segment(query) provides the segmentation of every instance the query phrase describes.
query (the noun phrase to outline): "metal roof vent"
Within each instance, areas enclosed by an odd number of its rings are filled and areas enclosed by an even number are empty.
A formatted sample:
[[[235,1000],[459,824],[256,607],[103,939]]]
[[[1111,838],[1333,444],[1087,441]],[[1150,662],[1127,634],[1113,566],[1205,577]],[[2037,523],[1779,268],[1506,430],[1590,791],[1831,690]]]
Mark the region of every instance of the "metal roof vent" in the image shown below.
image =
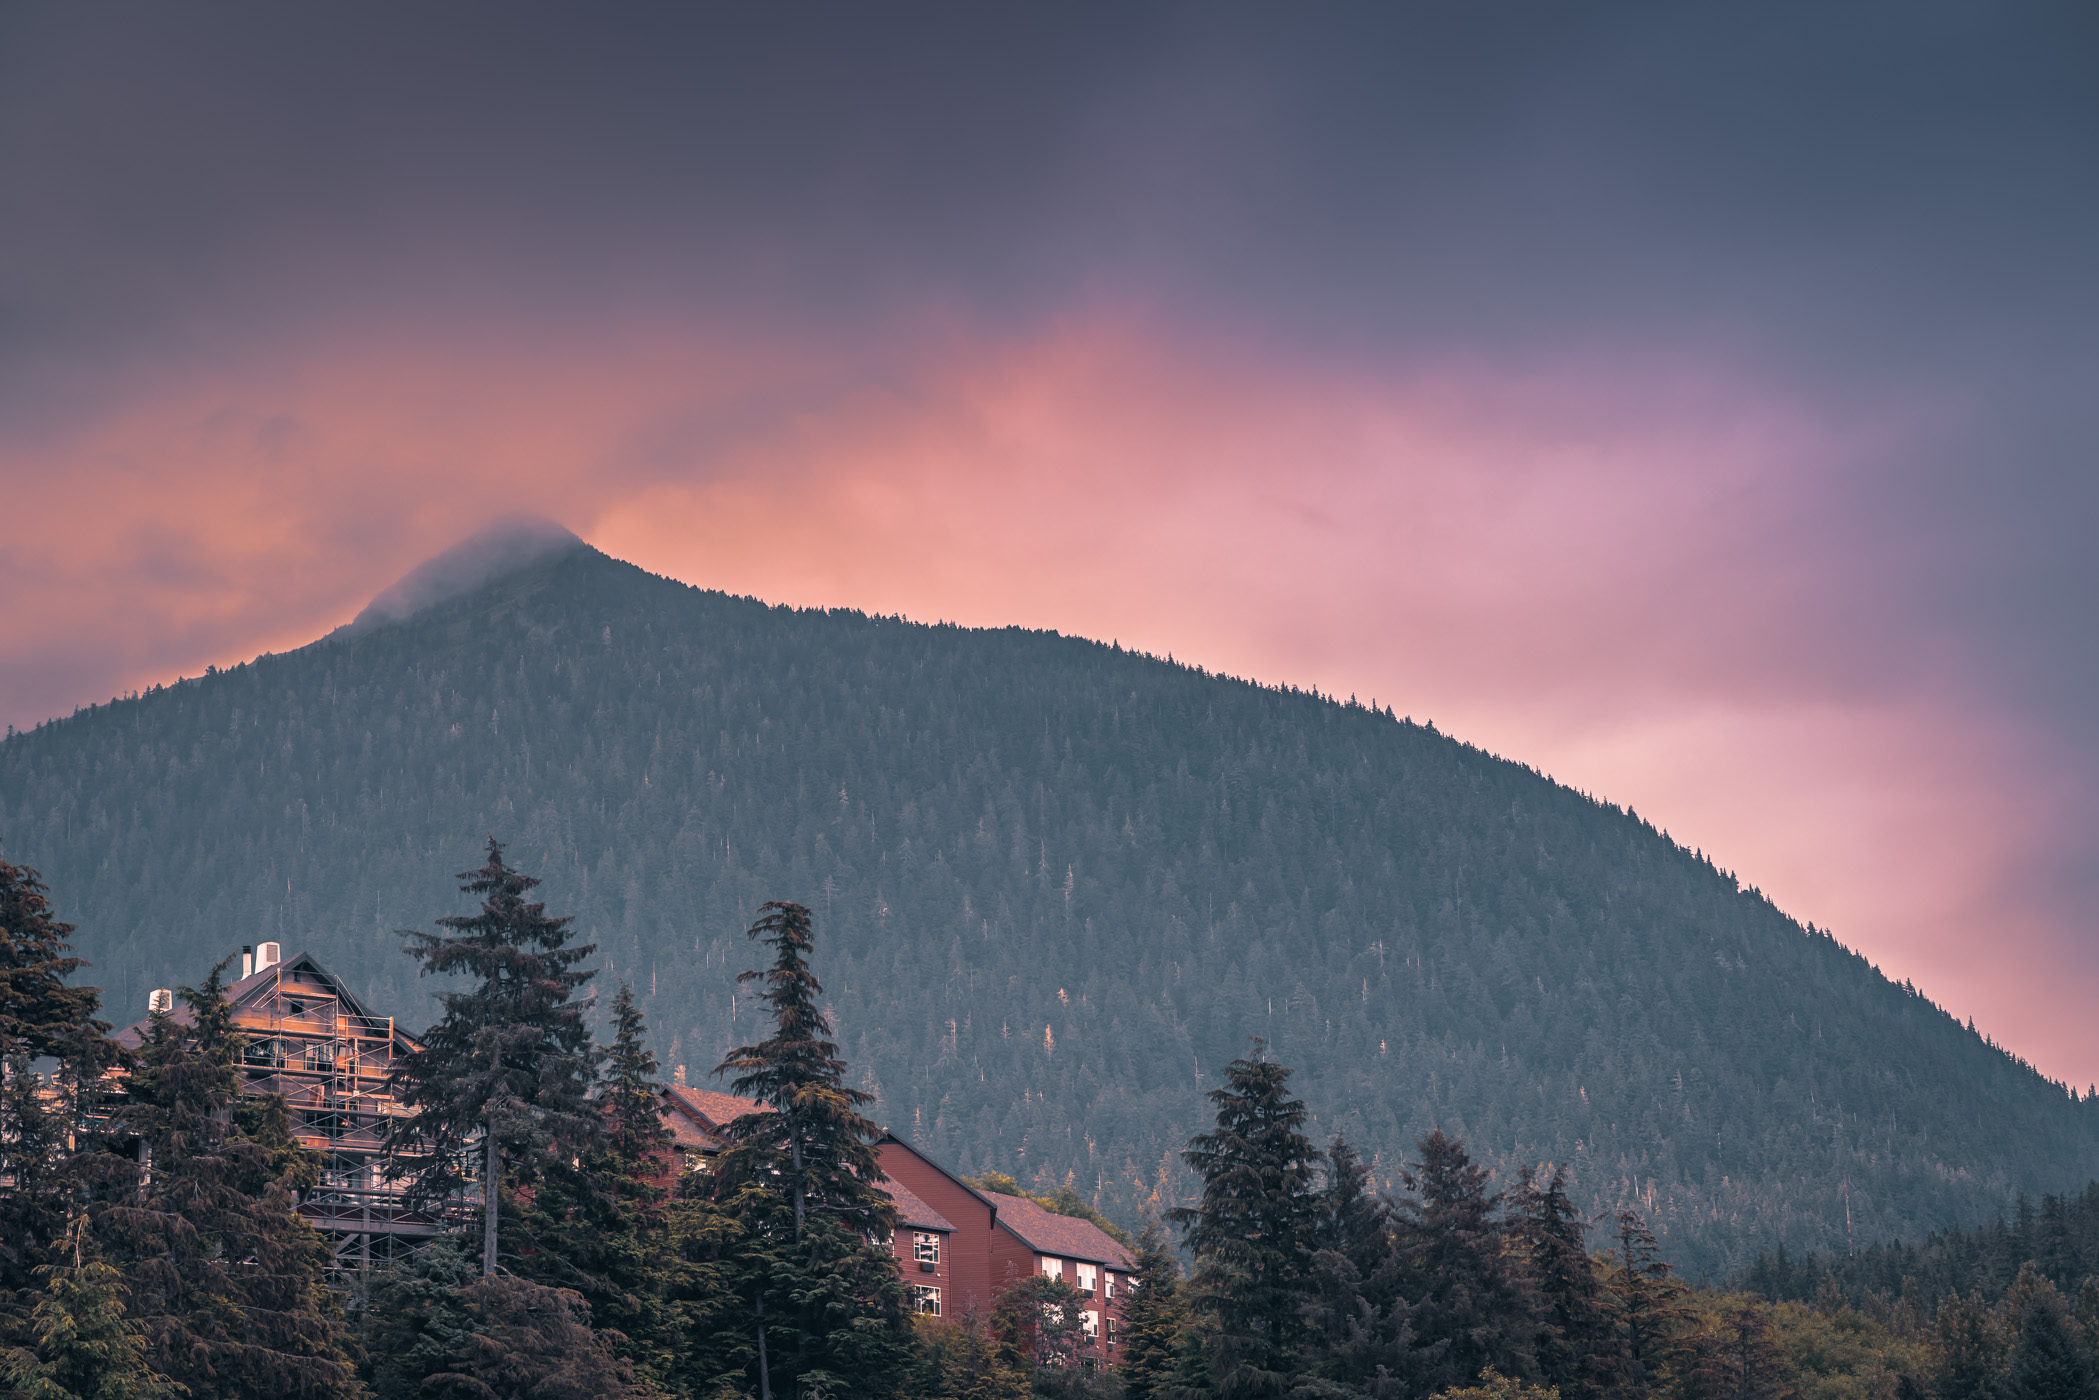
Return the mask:
[[[275,942],[265,942],[256,946],[255,971],[260,972],[281,961],[281,946]]]

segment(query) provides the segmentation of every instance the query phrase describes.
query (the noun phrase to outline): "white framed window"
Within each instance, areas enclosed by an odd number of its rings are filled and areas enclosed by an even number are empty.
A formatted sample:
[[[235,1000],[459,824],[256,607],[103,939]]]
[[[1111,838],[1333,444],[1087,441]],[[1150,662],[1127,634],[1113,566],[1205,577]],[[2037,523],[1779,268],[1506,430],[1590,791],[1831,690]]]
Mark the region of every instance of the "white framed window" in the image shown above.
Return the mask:
[[[1089,1340],[1099,1339],[1100,1325],[1101,1314],[1097,1311],[1088,1310],[1081,1313],[1081,1332]]]
[[[1103,1299],[1111,1300],[1115,1297],[1116,1281],[1116,1275],[1112,1269],[1104,1269],[1102,1273],[1103,1277]]]
[[[938,1265],[940,1258],[940,1237],[936,1232],[914,1231],[914,1258],[916,1262]]]
[[[1041,1270],[1044,1275],[1053,1279],[1061,1279],[1063,1275],[1063,1261],[1059,1258],[1044,1256],[1041,1260]]]
[[[1075,1265],[1077,1281],[1076,1285],[1082,1296],[1091,1297],[1095,1295],[1097,1284],[1097,1270],[1095,1264],[1078,1261]]]
[[[1116,1322],[1112,1314],[1104,1314],[1104,1332],[1106,1344],[1111,1348],[1116,1344]]]
[[[919,1314],[937,1317],[941,1315],[941,1291],[938,1287],[928,1286],[916,1286],[914,1290],[916,1310]]]

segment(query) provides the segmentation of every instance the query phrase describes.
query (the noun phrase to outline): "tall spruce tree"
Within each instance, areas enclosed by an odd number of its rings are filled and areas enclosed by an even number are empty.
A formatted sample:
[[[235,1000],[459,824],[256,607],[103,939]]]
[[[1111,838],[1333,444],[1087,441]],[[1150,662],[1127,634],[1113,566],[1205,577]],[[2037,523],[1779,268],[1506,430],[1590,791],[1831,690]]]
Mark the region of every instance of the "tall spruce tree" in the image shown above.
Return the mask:
[[[1611,1216],[1616,1245],[1604,1282],[1604,1300],[1622,1362],[1612,1395],[1628,1400],[1646,1396],[1669,1375],[1669,1364],[1688,1319],[1682,1302],[1683,1288],[1659,1253],[1654,1235],[1638,1213],[1624,1209]]]
[[[1130,1289],[1124,1309],[1120,1365],[1127,1400],[1162,1400],[1174,1374],[1178,1347],[1188,1318],[1179,1265],[1164,1229],[1156,1219],[1147,1219],[1136,1238]]]
[[[0,860],[0,1065],[24,1056],[30,1059],[65,1055],[82,1028],[92,1023],[100,995],[98,988],[69,986],[68,979],[87,963],[70,952],[71,925],[58,921],[36,871]]]
[[[1369,1169],[1352,1146],[1337,1134],[1326,1150],[1325,1179],[1319,1194],[1320,1224],[1305,1315],[1311,1333],[1300,1394],[1311,1400],[1312,1392],[1384,1397],[1398,1387],[1411,1337],[1400,1293],[1391,1208],[1375,1191]]]
[[[1379,1273],[1389,1261],[1393,1250],[1391,1210],[1379,1196],[1368,1167],[1354,1147],[1336,1133],[1325,1152],[1325,1180],[1320,1193],[1319,1248],[1336,1251],[1366,1280]]]
[[[873,1145],[880,1129],[860,1111],[873,1097],[844,1083],[846,1068],[819,1000],[823,990],[809,964],[815,941],[810,912],[797,903],[768,901],[746,933],[774,950],[771,967],[740,974],[739,982],[757,982],[774,1032],[763,1041],[730,1050],[713,1073],[732,1076],[732,1091],[761,1100],[767,1108],[732,1119],[723,1130],[731,1145],[714,1163],[715,1200],[737,1227],[715,1258],[730,1286],[750,1305],[744,1326],[753,1340],[754,1382],[763,1400],[778,1392],[885,1394],[906,1383],[912,1339],[906,1297],[887,1241],[897,1219]]]
[[[75,1208],[82,1163],[71,1162],[69,1148],[92,1134],[78,1112],[81,1090],[116,1060],[116,1048],[107,1040],[108,1024],[97,1019],[99,989],[67,985],[69,978],[87,964],[69,950],[72,926],[57,919],[36,870],[0,861],[0,1346],[5,1346],[25,1319],[38,1268],[57,1263],[57,1245]],[[59,1067],[47,1078],[38,1076],[34,1061],[55,1058]]]
[[[109,1262],[121,1269],[126,1288],[125,1306],[149,1340],[152,1366],[196,1395],[225,1400],[348,1400],[358,1391],[343,1317],[325,1282],[331,1255],[325,1243],[295,1212],[297,1191],[318,1181],[319,1163],[295,1144],[282,1098],[242,1102],[237,1095],[241,1039],[222,992],[223,962],[200,987],[182,989],[183,1013],[153,1015],[129,1085],[122,1120],[144,1149],[136,1187],[98,1209],[94,1223]]]
[[[667,1215],[667,1193],[658,1183],[671,1169],[671,1132],[664,1122],[657,1062],[647,1047],[645,1017],[624,982],[613,1000],[614,1041],[601,1049],[602,1076],[595,1102],[601,1128],[575,1159],[547,1163],[534,1190],[513,1214],[519,1240],[507,1250],[518,1273],[540,1283],[577,1292],[616,1353],[632,1361],[643,1381],[667,1387],[684,1347],[684,1331],[671,1300],[676,1262]]]
[[[1414,1338],[1414,1383],[1425,1391],[1470,1384],[1489,1366],[1508,1378],[1526,1379],[1534,1375],[1535,1306],[1510,1254],[1507,1228],[1496,1216],[1502,1198],[1487,1190],[1487,1171],[1471,1161],[1462,1144],[1438,1129],[1419,1142],[1420,1157],[1401,1174],[1414,1199],[1403,1204],[1399,1237],[1404,1286]]]
[[[1200,1332],[1207,1388],[1225,1400],[1284,1394],[1301,1366],[1308,1333],[1304,1317],[1311,1260],[1321,1221],[1317,1181],[1319,1154],[1304,1133],[1306,1106],[1287,1092],[1289,1070],[1266,1058],[1264,1042],[1256,1040],[1254,1054],[1229,1063],[1224,1085],[1207,1096],[1216,1108],[1216,1129],[1194,1136],[1181,1156],[1203,1181],[1200,1204],[1171,1212],[1195,1258],[1190,1301]]]
[[[1588,1252],[1584,1220],[1567,1193],[1565,1168],[1556,1165],[1547,1177],[1526,1165],[1512,1194],[1512,1225],[1539,1311],[1535,1352],[1542,1381],[1559,1390],[1563,1400],[1599,1400],[1616,1385],[1622,1368],[1622,1350],[1604,1304],[1601,1283]]]
[[[417,1200],[447,1198],[469,1183],[472,1140],[480,1135],[484,1278],[497,1272],[500,1204],[506,1162],[520,1184],[530,1183],[546,1168],[572,1156],[599,1126],[587,1100],[596,1068],[583,1004],[573,998],[595,973],[577,966],[596,951],[595,944],[571,945],[572,919],[547,916],[544,903],[525,899],[539,881],[506,866],[502,846],[491,836],[484,867],[459,874],[462,891],[480,898],[480,913],[439,919],[440,933],[401,930],[424,975],[465,975],[478,979],[472,990],[440,994],[443,1016],[422,1038],[421,1048],[398,1061],[388,1087],[413,1113],[390,1123],[388,1147]]]
[[[2093,1363],[2077,1335],[2068,1304],[2052,1283],[2028,1262],[2007,1301],[2017,1309],[2009,1319],[2017,1330],[2004,1365],[2000,1393],[2003,1400],[2094,1400]]]

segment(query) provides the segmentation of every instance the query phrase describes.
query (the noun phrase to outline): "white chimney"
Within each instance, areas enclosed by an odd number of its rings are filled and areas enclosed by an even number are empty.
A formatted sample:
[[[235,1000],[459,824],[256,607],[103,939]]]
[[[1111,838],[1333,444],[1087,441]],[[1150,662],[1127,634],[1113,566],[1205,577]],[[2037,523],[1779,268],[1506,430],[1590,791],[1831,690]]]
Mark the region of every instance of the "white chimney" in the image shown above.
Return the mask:
[[[241,952],[241,978],[245,979],[254,972],[254,962],[253,949],[251,945],[243,945]]]
[[[170,1013],[173,1009],[173,994],[171,989],[154,989],[149,995],[149,1013]]]
[[[280,945],[275,942],[265,942],[257,945],[255,959],[255,971],[260,972],[281,961]]]

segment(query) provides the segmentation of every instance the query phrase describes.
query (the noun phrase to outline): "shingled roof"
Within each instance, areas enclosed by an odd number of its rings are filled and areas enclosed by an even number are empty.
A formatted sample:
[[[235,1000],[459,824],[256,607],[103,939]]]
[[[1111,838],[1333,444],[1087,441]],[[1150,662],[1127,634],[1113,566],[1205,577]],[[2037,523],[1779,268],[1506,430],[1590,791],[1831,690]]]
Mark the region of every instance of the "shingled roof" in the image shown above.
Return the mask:
[[[955,1226],[902,1184],[892,1178],[880,1183],[878,1188],[892,1199],[899,1212],[898,1223],[902,1226],[921,1230],[954,1232]]]
[[[1133,1268],[1133,1262],[1125,1249],[1091,1221],[1053,1213],[1029,1198],[987,1191],[980,1193],[997,1206],[997,1221],[1039,1254],[1096,1262],[1127,1272]]]
[[[697,1150],[708,1154],[722,1150],[729,1145],[720,1131],[723,1125],[746,1113],[772,1111],[770,1106],[760,1101],[721,1092],[682,1085],[665,1086],[664,1095],[672,1111],[663,1115],[673,1134],[673,1146],[680,1150]],[[878,1187],[891,1197],[899,1210],[899,1224],[909,1228],[953,1232],[956,1226],[900,1183],[890,1179]]]

